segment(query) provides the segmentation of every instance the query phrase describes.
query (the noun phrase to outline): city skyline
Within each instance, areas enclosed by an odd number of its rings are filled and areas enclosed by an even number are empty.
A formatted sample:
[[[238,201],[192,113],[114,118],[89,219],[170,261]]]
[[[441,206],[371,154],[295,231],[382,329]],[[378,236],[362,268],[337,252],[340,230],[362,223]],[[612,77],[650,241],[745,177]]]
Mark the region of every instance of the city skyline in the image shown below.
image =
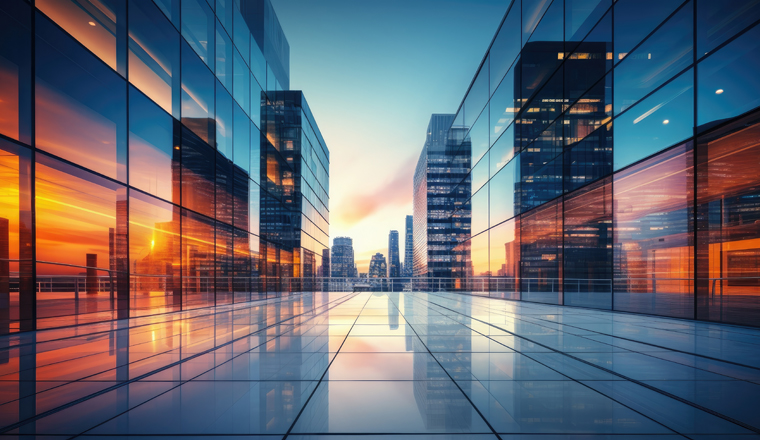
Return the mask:
[[[331,168],[343,170],[331,176],[330,207],[330,235],[353,237],[358,271],[367,273],[371,256],[378,252],[387,253],[387,230],[405,230],[405,215],[412,213],[412,178],[430,114],[454,112],[508,5],[503,0],[474,0],[465,2],[428,0],[374,2],[346,0],[272,0],[273,5],[291,44],[291,86],[306,91],[311,106],[331,152]],[[358,101],[374,114],[384,114],[379,127],[376,119],[354,110]],[[334,93],[348,86],[352,87],[351,94]],[[379,128],[387,133],[382,137],[375,134]],[[414,105],[397,105],[410,100]],[[390,29],[394,38],[386,37]]]

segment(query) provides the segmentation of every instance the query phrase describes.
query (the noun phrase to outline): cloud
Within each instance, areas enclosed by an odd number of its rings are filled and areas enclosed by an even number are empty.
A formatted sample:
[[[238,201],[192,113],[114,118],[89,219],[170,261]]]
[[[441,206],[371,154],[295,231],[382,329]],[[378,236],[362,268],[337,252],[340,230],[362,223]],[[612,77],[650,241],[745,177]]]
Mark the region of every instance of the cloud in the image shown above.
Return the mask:
[[[359,192],[350,196],[344,201],[336,212],[341,222],[347,226],[351,226],[360,222],[386,206],[403,205],[411,202],[413,191],[412,185],[414,172],[416,165],[416,157],[412,156],[400,167],[392,179],[371,193]],[[357,192],[362,190],[358,187]]]

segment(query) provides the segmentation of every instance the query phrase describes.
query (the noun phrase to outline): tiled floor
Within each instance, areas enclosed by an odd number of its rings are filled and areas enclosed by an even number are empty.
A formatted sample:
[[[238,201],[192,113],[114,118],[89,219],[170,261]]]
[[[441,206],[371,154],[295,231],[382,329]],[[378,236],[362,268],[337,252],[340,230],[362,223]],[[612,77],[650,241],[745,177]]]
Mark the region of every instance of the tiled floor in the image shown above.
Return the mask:
[[[506,301],[446,293],[315,293],[261,302],[3,337],[0,342],[0,374],[0,431],[8,438],[130,437],[171,439],[192,435],[223,439],[346,439],[363,433],[362,439],[614,439],[623,438],[760,439],[760,329],[756,329],[575,308]]]

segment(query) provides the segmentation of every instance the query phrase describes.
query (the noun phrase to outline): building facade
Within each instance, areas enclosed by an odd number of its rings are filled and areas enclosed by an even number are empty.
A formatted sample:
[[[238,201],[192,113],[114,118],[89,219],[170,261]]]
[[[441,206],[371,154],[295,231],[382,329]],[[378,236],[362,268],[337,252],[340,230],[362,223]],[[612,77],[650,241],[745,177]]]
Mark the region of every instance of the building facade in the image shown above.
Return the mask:
[[[331,255],[331,276],[340,278],[353,277],[358,276],[354,259],[354,250],[352,244],[352,239],[348,237],[334,237]]]
[[[451,277],[452,263],[452,245],[456,243],[454,239],[460,229],[470,227],[465,221],[454,225],[451,221],[451,216],[454,211],[454,200],[450,196],[457,186],[468,174],[468,164],[462,161],[469,160],[469,156],[463,154],[459,149],[453,150],[449,138],[457,133],[452,127],[455,115],[443,114],[433,114],[429,123],[426,140],[416,167],[413,182],[413,277]]]
[[[388,269],[385,256],[381,253],[377,253],[372,256],[370,262],[369,267],[368,278],[386,278],[388,275]]]
[[[279,144],[286,126],[271,113],[286,110],[289,97],[289,45],[268,0],[216,1],[196,0],[40,1],[7,0],[0,3],[0,161],[0,334],[140,316],[260,299],[283,290],[282,276],[307,275],[321,263],[321,251],[326,245],[329,154],[304,101],[294,106],[302,109],[300,145]],[[272,159],[272,150],[298,158],[288,171],[274,170],[282,163]],[[318,194],[313,198],[304,181]],[[285,207],[274,207],[273,199]]]
[[[388,257],[388,271],[387,275],[390,277],[401,277],[401,265],[399,253],[399,235],[398,231],[392,230],[389,234]]]
[[[407,277],[411,277],[413,274],[413,251],[414,247],[413,224],[413,215],[407,215],[405,219],[405,238],[404,247],[405,249],[404,260],[402,268],[402,276]]]
[[[449,195],[456,208],[448,215],[452,226],[467,218],[470,230],[454,239],[452,271],[460,288],[497,297],[752,325],[760,323],[760,217],[758,165],[760,161],[760,42],[760,3],[754,1],[725,4],[701,0],[653,2],[595,0],[590,2],[513,0],[452,122],[448,137],[451,148],[469,157],[469,173]],[[415,210],[415,235],[419,219]]]

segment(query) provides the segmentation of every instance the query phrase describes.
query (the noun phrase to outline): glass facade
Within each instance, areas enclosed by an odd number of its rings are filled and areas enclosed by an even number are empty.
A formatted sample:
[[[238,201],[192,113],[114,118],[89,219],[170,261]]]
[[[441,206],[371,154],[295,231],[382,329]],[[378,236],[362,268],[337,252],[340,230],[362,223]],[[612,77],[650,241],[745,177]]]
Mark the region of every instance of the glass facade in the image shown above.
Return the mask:
[[[480,295],[687,318],[757,325],[760,314],[760,261],[756,172],[758,161],[760,89],[758,79],[760,2],[733,2],[729,8],[705,0],[639,1],[513,0],[446,134],[447,154],[440,167],[455,184],[431,204],[429,175],[415,175],[415,268],[425,268],[442,259],[452,262],[448,272],[436,272],[436,276],[454,276],[454,287]],[[420,229],[432,217],[441,218],[441,254],[434,256]]]
[[[0,315],[0,334],[104,321],[242,302],[313,287],[290,278],[316,277],[329,239],[329,151],[301,92],[289,92],[289,45],[268,1],[146,0],[38,0],[32,6],[24,0],[0,1]]]

